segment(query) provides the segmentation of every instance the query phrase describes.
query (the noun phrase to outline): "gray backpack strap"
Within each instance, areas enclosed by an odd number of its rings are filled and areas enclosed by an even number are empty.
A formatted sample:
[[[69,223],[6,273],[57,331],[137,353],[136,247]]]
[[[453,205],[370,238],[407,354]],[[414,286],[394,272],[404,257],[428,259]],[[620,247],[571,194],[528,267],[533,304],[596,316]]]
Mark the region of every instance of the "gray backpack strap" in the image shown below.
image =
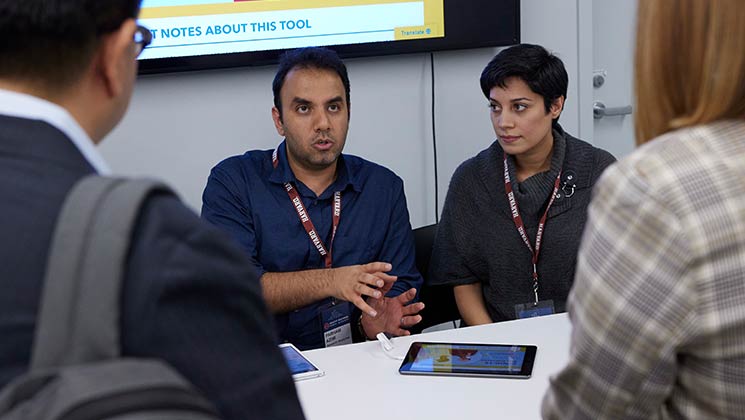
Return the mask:
[[[119,332],[121,284],[135,222],[143,203],[150,194],[156,192],[172,193],[168,187],[156,181],[117,179],[90,175],[78,182],[67,196],[57,222],[50,250],[38,318],[31,365],[31,370],[51,368],[119,357],[120,351],[120,336]]]

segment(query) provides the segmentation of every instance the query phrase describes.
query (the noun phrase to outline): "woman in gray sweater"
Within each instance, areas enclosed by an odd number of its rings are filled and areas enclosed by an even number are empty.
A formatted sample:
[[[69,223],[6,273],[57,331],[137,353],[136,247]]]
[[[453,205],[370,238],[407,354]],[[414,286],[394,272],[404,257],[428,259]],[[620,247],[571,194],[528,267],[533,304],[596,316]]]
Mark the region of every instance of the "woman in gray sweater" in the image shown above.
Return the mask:
[[[452,177],[435,241],[429,277],[431,284],[452,285],[458,307],[464,323],[471,325],[563,312],[574,275],[576,256],[584,224],[592,187],[604,169],[615,161],[612,155],[564,132],[558,122],[566,97],[568,77],[562,61],[540,46],[524,44],[503,50],[491,60],[481,74],[481,87],[489,103],[491,118],[497,138],[488,148],[461,164]]]

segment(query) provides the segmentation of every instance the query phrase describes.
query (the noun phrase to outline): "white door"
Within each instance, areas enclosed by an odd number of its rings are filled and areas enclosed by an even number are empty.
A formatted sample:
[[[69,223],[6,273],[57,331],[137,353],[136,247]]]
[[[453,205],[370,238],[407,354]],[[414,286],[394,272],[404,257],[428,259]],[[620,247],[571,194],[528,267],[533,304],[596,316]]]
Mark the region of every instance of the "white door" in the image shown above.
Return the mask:
[[[592,61],[593,91],[593,102],[587,105],[593,106],[594,111],[592,141],[595,146],[607,150],[619,159],[632,151],[635,145],[634,140],[633,110],[628,107],[633,107],[633,61],[635,38],[635,28],[637,0],[592,0],[592,43],[593,57]],[[596,111],[605,105],[605,112]]]

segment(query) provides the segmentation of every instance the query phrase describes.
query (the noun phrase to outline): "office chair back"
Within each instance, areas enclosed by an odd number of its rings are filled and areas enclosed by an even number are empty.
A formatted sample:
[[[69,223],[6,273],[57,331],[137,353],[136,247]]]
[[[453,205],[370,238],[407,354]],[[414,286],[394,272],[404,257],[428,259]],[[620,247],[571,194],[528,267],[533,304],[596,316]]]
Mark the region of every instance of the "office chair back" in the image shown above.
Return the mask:
[[[461,318],[454,298],[452,286],[434,286],[429,283],[430,276],[429,269],[437,225],[436,224],[421,227],[413,230],[416,254],[416,265],[424,280],[419,296],[421,301],[425,303],[425,309],[420,313],[424,319],[411,329],[412,333],[418,333],[427,328],[447,322],[455,321]]]

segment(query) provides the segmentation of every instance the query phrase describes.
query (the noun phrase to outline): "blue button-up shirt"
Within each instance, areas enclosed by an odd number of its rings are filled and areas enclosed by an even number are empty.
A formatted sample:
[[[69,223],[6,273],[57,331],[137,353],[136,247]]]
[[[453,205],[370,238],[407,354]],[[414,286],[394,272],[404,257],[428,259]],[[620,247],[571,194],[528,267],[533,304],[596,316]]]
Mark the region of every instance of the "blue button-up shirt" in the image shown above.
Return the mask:
[[[333,268],[377,261],[390,262],[393,268],[390,273],[399,277],[388,296],[395,296],[413,287],[419,289],[422,279],[415,266],[415,251],[402,180],[391,171],[381,166],[352,155],[341,155],[338,162],[337,179],[319,196],[295,178],[287,159],[284,141],[278,149],[279,164],[275,169],[272,164],[272,150],[254,151],[226,159],[213,168],[203,195],[202,217],[230,234],[252,258],[258,269],[264,272],[286,272],[325,267],[324,260],[309,238],[284,187],[284,183],[289,182],[295,186],[320,237],[328,249],[331,234],[334,191],[341,191],[341,217],[333,246]],[[328,298],[293,311],[275,316],[277,327],[281,341],[289,341],[302,349],[318,348],[324,345],[320,313],[332,301]]]

